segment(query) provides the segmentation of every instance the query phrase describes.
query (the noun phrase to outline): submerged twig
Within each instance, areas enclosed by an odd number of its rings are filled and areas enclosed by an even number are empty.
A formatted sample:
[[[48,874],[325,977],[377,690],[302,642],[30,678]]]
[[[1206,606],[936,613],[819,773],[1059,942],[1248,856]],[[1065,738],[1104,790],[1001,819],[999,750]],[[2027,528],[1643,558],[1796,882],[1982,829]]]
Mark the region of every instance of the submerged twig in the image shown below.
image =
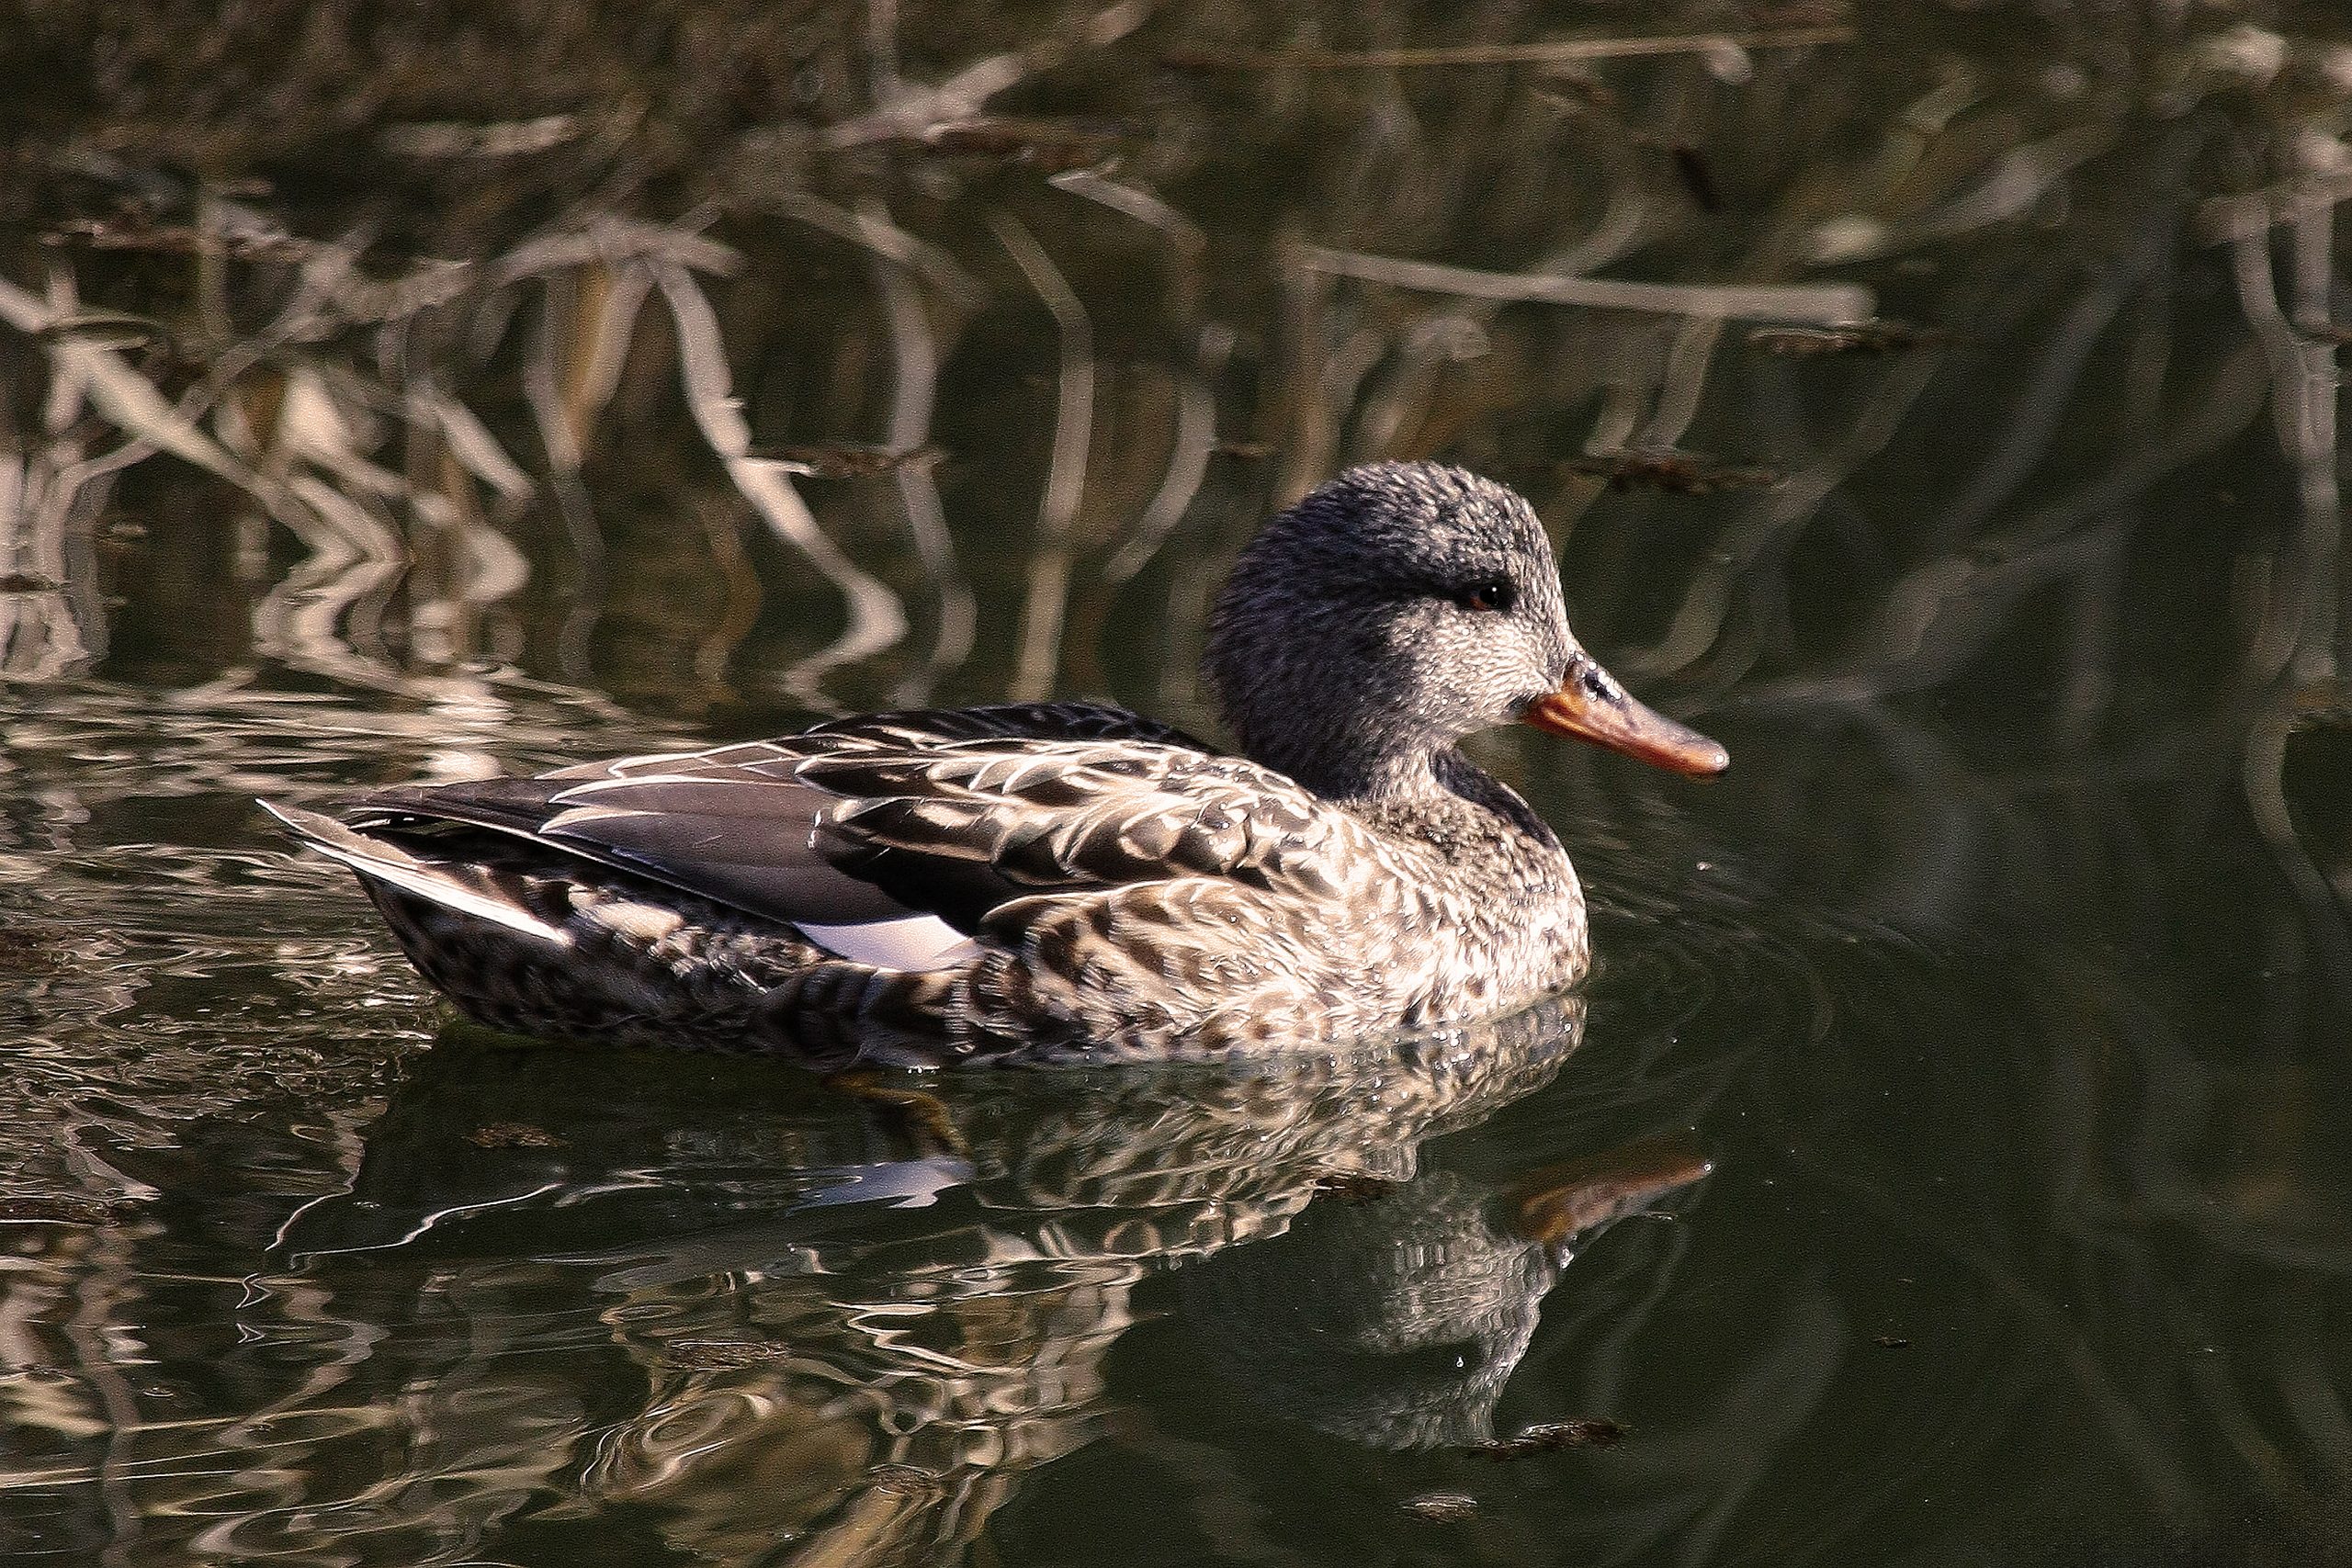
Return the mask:
[[[1051,176],[1102,166],[1113,161],[1125,128],[1081,122],[996,116],[977,116],[927,125],[912,139],[918,146],[942,156],[977,158],[1040,170]]]
[[[1740,32],[1555,39],[1522,43],[1404,48],[1351,51],[1306,49],[1266,51],[1186,49],[1162,52],[1163,62],[1184,69],[1252,71],[1288,70],[1390,70],[1406,68],[1571,64],[1603,60],[1742,50],[1799,48],[1849,41],[1855,36],[1852,27],[1838,25]]]
[[[1950,341],[1950,334],[1943,330],[1885,319],[1876,319],[1846,325],[1814,328],[1794,326],[1759,327],[1746,334],[1750,347],[1795,358],[1852,354],[1879,355],[1941,344]]]
[[[798,476],[833,479],[868,479],[932,467],[945,456],[940,448],[926,445],[905,446],[841,443],[821,445],[787,445],[771,449],[762,448],[752,453],[755,459],[772,462],[786,471]]]
[[[1562,466],[1568,471],[1602,479],[1613,490],[1651,489],[1676,494],[1701,495],[1720,491],[1770,487],[1781,481],[1783,476],[1772,469],[1757,466],[1727,464],[1689,453],[1664,450],[1622,449],[1599,451],[1566,460]]]

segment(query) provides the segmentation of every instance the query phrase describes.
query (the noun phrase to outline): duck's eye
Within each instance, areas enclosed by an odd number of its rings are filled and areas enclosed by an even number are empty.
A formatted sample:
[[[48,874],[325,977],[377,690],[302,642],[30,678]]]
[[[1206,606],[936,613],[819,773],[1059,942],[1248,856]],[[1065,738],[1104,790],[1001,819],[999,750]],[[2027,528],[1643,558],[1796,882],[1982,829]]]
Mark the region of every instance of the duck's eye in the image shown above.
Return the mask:
[[[1515,586],[1505,579],[1488,579],[1467,584],[1457,590],[1454,595],[1455,602],[1464,609],[1483,613],[1510,613],[1515,605],[1517,597]]]

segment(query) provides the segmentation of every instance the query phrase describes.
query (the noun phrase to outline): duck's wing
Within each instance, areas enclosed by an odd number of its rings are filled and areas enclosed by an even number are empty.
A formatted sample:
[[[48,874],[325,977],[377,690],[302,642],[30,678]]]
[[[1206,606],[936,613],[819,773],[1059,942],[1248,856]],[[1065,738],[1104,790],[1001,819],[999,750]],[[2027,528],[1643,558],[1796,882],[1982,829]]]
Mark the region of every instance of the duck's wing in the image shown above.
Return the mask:
[[[1363,826],[1280,775],[1123,710],[1082,705],[1025,705],[848,719],[781,739],[599,762],[544,775],[377,792],[348,804],[345,820],[356,829],[436,830],[444,824],[492,830],[650,879],[796,928],[842,955],[893,967],[920,967],[1016,900],[1204,875],[1317,894],[1337,894],[1368,843]]]
[[[1339,895],[1371,841],[1364,826],[1281,775],[1243,759],[1188,747],[1134,740],[967,740],[918,750],[855,750],[808,757],[797,769],[797,779],[833,798],[815,821],[813,844],[829,863],[902,897],[920,897],[922,881],[951,866],[982,867],[1001,896],[966,915],[974,921],[1012,898],[1206,876],[1320,896]]]

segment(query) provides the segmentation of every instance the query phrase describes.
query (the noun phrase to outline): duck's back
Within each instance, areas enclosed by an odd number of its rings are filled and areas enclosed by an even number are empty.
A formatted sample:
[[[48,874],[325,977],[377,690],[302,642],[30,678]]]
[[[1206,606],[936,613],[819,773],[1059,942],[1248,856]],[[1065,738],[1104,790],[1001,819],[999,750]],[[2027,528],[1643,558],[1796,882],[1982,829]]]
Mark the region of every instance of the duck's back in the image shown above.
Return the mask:
[[[1029,705],[863,717],[771,741],[606,761],[538,776],[380,792],[346,803],[341,820],[283,811],[298,833],[357,873],[414,963],[474,1015],[500,1027],[698,1046],[780,1050],[820,1066],[1212,1055],[1259,1044],[1325,1042],[1426,1019],[1448,954],[1431,948],[1464,914],[1421,851],[1268,770],[1114,707]]]

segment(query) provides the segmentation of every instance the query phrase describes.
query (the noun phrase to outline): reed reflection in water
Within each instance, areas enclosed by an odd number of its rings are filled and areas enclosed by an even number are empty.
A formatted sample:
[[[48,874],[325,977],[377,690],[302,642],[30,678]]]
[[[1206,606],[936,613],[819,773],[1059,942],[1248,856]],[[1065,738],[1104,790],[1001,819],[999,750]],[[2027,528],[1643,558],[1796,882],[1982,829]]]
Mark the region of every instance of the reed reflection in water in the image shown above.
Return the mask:
[[[220,7],[32,6],[0,41],[15,98],[0,203],[0,1532],[15,1554],[535,1561],[856,1551],[1098,1557],[1134,1516],[1167,1523],[1166,1560],[1351,1560],[1420,1547],[1492,1562],[2025,1562],[2316,1553],[2352,1481],[2352,1190],[2344,1175],[2352,966],[2338,398],[2350,35],[2332,6],[1669,6],[1617,15],[1210,6],[673,6],[625,25],[571,6]],[[1564,829],[1600,908],[1592,1043],[1386,1197],[1233,1201],[1271,1232],[1159,1275],[1153,1239],[1054,1231],[914,1106],[845,1101],[748,1066],[453,1047],[345,889],[290,863],[247,802],[763,733],[835,709],[1092,692],[1199,726],[1192,671],[1209,586],[1258,516],[1350,460],[1429,455],[1467,462],[1535,496],[1560,545],[1578,631],[1641,694],[1723,734],[1741,767],[1700,795],[1497,737],[1481,754]],[[1674,1220],[1620,1224],[1552,1289],[1492,1411],[1500,1422],[1619,1416],[1623,1445],[1498,1465],[1446,1447],[1485,1401],[1449,1357],[1499,1373],[1547,1268],[1498,1216],[1530,1173],[1688,1126],[1716,1168]],[[1399,1332],[1374,1239],[1383,1226],[1485,1283]],[[910,1337],[897,1284],[960,1214],[973,1290],[944,1280]],[[921,1208],[826,1201],[798,1168],[888,1165]],[[1468,1491],[1478,1516],[1399,1544],[1398,1496]],[[813,1446],[763,1458],[738,1423],[770,1417]],[[858,1327],[792,1246],[861,1283]],[[1024,1247],[990,1275],[989,1192]],[[446,1073],[446,1125],[396,1128]],[[777,1234],[691,1254],[755,1210]],[[1443,1433],[1436,1450],[1367,1447],[1383,1431]],[[871,1145],[799,1156],[821,1123]]]

